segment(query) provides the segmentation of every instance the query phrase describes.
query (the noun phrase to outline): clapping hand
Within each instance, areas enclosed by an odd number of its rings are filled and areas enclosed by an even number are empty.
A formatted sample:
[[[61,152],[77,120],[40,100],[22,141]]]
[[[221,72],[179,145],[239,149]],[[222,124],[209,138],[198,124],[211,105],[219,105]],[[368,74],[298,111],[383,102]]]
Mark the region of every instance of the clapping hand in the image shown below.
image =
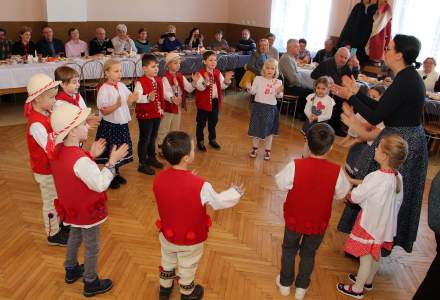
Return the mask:
[[[210,77],[207,71],[204,75],[204,79],[206,84],[209,85],[210,83]]]
[[[114,165],[128,154],[128,146],[127,144],[123,144],[117,148],[114,144],[109,159],[109,163],[114,166]]]
[[[104,152],[106,144],[106,140],[102,138],[100,138],[100,139],[94,142],[93,143],[90,149],[90,153],[93,158],[99,157],[99,156]]]
[[[149,93],[148,97],[148,101],[154,101],[154,100],[156,96],[156,92],[155,91],[151,91],[153,92]]]
[[[100,120],[99,116],[93,115],[89,115],[86,120],[86,122],[89,128],[92,129],[96,129],[98,126],[100,122]]]
[[[350,77],[346,75],[345,74],[342,78],[342,86],[349,88],[352,93],[355,94],[359,91],[359,87],[357,86],[355,78],[352,76]]]
[[[129,95],[128,98],[128,102],[131,106],[131,104],[138,101],[139,97],[139,92],[137,91],[135,91]]]
[[[180,105],[181,101],[182,101],[182,97],[181,96],[178,96],[174,97],[174,102],[173,100],[174,104],[179,105]]]
[[[349,103],[344,102],[342,105],[343,112],[348,116],[350,116],[354,115],[353,107],[348,104]]]
[[[225,83],[229,83],[228,84],[230,83],[232,78],[234,74],[234,72],[232,71],[227,71],[225,74],[224,79]]]
[[[283,92],[284,88],[282,84],[280,85],[276,88],[276,93],[279,94]]]
[[[192,73],[192,82],[195,84],[200,80],[201,76],[202,75],[198,72],[194,72],[196,73]]]

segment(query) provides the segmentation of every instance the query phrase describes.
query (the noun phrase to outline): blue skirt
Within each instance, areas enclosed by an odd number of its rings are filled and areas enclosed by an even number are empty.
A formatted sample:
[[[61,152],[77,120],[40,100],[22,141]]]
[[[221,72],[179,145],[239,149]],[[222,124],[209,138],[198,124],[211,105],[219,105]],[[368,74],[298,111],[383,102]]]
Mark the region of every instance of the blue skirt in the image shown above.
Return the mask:
[[[106,146],[105,150],[101,156],[95,159],[96,163],[104,164],[108,162],[112,148],[115,144],[118,147],[123,144],[128,144],[128,152],[126,156],[121,160],[117,163],[115,167],[119,167],[123,165],[133,161],[133,156],[132,143],[129,130],[128,124],[115,124],[101,119],[97,132],[95,140],[102,138],[106,140]]]
[[[249,128],[248,133],[249,136],[263,139],[270,135],[278,135],[279,131],[279,113],[278,109],[276,105],[262,104],[264,103],[254,102],[252,105],[252,110]]]

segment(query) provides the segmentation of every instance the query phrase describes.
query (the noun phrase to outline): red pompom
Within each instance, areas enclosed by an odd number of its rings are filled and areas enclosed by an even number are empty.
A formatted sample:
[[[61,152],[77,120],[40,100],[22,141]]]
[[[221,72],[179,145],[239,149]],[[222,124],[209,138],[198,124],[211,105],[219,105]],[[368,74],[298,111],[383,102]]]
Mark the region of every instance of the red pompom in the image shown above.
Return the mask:
[[[195,240],[196,236],[196,235],[193,231],[189,231],[186,235],[186,239],[190,241],[191,241]]]
[[[160,231],[162,228],[162,224],[160,219],[156,220],[155,224],[157,229]]]
[[[174,232],[170,229],[166,229],[163,233],[165,236],[166,237],[170,239],[174,237]]]

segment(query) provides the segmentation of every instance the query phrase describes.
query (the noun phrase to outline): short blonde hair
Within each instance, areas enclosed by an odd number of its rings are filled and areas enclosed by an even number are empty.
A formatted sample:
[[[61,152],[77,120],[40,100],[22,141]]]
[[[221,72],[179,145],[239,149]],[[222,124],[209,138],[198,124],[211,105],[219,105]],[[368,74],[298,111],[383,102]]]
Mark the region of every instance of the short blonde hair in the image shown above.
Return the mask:
[[[407,157],[408,153],[408,143],[400,136],[396,134],[392,134],[386,136],[382,138],[379,144],[381,151],[387,155],[389,160],[389,166],[395,170],[399,168],[405,161]],[[399,193],[401,190],[401,186],[402,184],[396,173],[396,178],[397,182],[396,187],[396,193]]]
[[[269,65],[273,66],[275,69],[274,79],[279,77],[279,74],[278,61],[273,58],[268,58],[264,63],[261,71],[261,75],[264,76],[265,72],[264,71]]]
[[[104,64],[103,68],[104,72],[104,73],[110,70],[110,69],[113,65],[120,64],[120,61],[113,59],[108,59]]]

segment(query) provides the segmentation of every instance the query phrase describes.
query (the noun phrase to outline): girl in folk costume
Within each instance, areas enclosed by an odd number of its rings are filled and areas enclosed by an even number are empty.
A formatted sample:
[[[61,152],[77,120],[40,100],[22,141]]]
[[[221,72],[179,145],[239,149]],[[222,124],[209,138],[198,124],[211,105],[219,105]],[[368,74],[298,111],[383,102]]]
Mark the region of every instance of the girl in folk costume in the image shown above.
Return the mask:
[[[186,100],[188,93],[194,92],[194,88],[183,75],[183,74],[179,72],[181,60],[179,54],[172,52],[167,54],[165,61],[165,66],[167,70],[163,79],[165,106],[165,110],[164,117],[160,124],[158,136],[158,144],[160,149],[164,137],[171,131],[176,131],[180,129],[181,115],[181,109],[186,110]]]
[[[42,210],[47,239],[49,245],[66,245],[68,237],[68,230],[62,230],[59,224],[59,220],[54,206],[54,202],[57,198],[57,192],[55,187],[51,169],[49,163],[49,158],[46,150],[51,146],[49,136],[52,132],[52,128],[50,124],[49,115],[53,106],[57,92],[57,88],[60,83],[59,81],[54,81],[45,74],[36,74],[30,80],[27,86],[28,96],[25,105],[25,115],[28,120],[26,128],[26,135],[31,167],[35,179],[39,185],[43,205]]]
[[[378,0],[378,8],[376,12],[373,17],[373,24],[371,34],[366,46],[365,47],[366,54],[369,56],[370,60],[377,61],[383,61],[385,48],[388,47],[389,42],[391,39],[391,32],[392,10],[392,0]]]
[[[65,283],[72,284],[83,276],[84,286],[84,296],[89,297],[106,292],[112,288],[112,281],[108,279],[99,279],[96,271],[99,248],[100,225],[106,221],[108,215],[106,190],[116,174],[115,165],[127,155],[128,147],[125,143],[117,149],[114,145],[106,166],[101,171],[93,159],[101,154],[105,149],[105,140],[101,139],[94,142],[89,152],[84,151],[79,145],[87,140],[88,130],[86,119],[90,113],[90,108],[81,109],[71,104],[56,106],[51,116],[51,124],[54,130],[53,136],[57,145],[53,150],[53,158],[50,163],[59,197],[55,204],[58,213],[64,224],[71,226],[67,247],[66,259],[64,264],[66,272]],[[84,264],[79,265],[77,255],[82,242],[85,248],[84,257]]]
[[[222,99],[222,89],[226,89],[230,85],[233,72],[231,71],[226,72],[224,77],[218,69],[216,69],[217,63],[217,58],[215,52],[208,50],[203,55],[203,61],[205,68],[193,76],[193,84],[196,89],[195,94],[196,98],[197,114],[196,120],[197,124],[196,132],[197,144],[199,150],[205,152],[206,148],[204,144],[204,136],[203,132],[207,122],[208,123],[209,143],[214,149],[221,149],[220,145],[216,142],[216,127],[218,120],[219,108],[220,110]]]
[[[278,63],[275,59],[271,58],[264,62],[261,73],[261,76],[256,77],[251,86],[250,82],[246,82],[246,87],[249,92],[255,96],[255,101],[252,107],[252,113],[248,133],[252,138],[253,146],[248,155],[254,159],[257,155],[260,138],[265,140],[265,151],[264,160],[269,160],[271,155],[272,139],[273,135],[277,135],[279,131],[279,113],[277,107],[277,98],[281,98],[283,95],[283,85],[281,80],[277,79],[279,74],[278,67]]]
[[[360,258],[360,265],[357,274],[349,274],[348,278],[355,284],[351,285],[337,284],[337,291],[357,299],[364,298],[364,289],[368,291],[373,288],[372,282],[380,266],[381,248],[391,251],[393,241],[397,231],[397,220],[403,197],[402,175],[396,170],[405,162],[408,150],[408,144],[399,136],[394,134],[385,136],[376,149],[374,160],[380,165],[380,169],[369,174],[365,177],[361,184],[352,190],[349,201],[361,205],[361,211],[357,218],[356,223],[345,244],[344,251],[352,255]],[[360,180],[352,180],[355,185]]]
[[[164,102],[164,91],[161,77],[157,76],[159,69],[159,65],[155,56],[151,54],[145,54],[142,59],[142,67],[144,72],[144,76],[140,77],[135,86],[135,90],[141,96],[136,106],[136,116],[138,120],[139,128],[138,154],[139,158],[139,163],[138,172],[150,175],[154,175],[156,171],[152,168],[163,168],[163,164],[156,159],[156,140],[161,120],[164,114],[165,103]]]
[[[104,70],[106,81],[99,89],[97,97],[97,106],[99,110],[101,119],[96,135],[96,141],[102,138],[106,140],[106,149],[95,161],[103,164],[107,163],[113,146],[119,146],[123,144],[128,144],[128,153],[124,158],[117,162],[115,166],[116,174],[111,183],[109,188],[116,189],[128,181],[119,174],[119,168],[133,160],[132,144],[128,124],[131,119],[129,108],[132,104],[138,100],[139,96],[136,92],[132,94],[124,84],[120,82],[122,74],[120,62],[109,58],[104,65]]]

